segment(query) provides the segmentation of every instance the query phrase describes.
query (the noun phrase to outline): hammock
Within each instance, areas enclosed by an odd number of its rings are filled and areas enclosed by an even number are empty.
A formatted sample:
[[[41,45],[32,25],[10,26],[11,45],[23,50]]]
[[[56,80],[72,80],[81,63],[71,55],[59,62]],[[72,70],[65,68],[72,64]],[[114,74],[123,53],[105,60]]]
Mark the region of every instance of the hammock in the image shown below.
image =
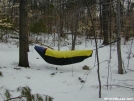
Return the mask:
[[[79,50],[67,51],[63,51],[53,50],[49,48],[39,47],[41,46],[36,46],[34,47],[35,49],[42,58],[48,63],[56,65],[67,65],[81,62],[87,58],[92,56],[93,50]]]

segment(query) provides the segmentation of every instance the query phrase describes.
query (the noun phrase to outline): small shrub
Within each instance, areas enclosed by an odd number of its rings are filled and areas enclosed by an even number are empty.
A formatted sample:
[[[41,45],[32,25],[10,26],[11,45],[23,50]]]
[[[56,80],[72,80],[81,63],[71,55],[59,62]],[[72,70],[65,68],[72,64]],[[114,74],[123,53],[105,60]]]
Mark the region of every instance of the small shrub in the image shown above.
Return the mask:
[[[11,98],[11,95],[9,90],[6,90],[5,92],[5,96],[7,100],[4,101],[23,101],[21,100],[28,101],[53,101],[53,98],[47,95],[39,94],[31,94],[31,89],[30,88],[26,86],[27,87],[19,87],[17,88],[17,92],[20,92],[21,93],[20,96],[15,97]]]
[[[8,89],[7,91],[6,89],[5,93],[5,97],[8,99],[12,98],[11,97],[11,95]]]

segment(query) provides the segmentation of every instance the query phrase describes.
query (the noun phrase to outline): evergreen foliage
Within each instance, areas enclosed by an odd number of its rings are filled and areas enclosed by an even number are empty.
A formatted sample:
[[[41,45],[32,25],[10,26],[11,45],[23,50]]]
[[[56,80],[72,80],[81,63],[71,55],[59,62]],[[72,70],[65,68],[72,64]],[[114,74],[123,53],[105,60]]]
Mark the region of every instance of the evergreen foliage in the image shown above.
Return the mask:
[[[5,93],[5,97],[8,99],[11,98],[11,94],[10,94],[9,90],[6,89]]]
[[[45,20],[43,19],[39,19],[38,21],[31,24],[30,27],[30,31],[35,34],[43,33],[47,32],[47,29],[45,24]]]
[[[4,101],[19,101],[17,100],[21,101],[19,100],[28,101],[53,101],[53,98],[47,95],[37,94],[31,94],[31,89],[27,86],[25,87],[19,87],[17,88],[17,92],[20,92],[21,93],[20,96],[16,97],[12,97],[11,99],[11,94],[9,90],[6,90],[4,96],[5,94],[5,96],[7,100]]]
[[[1,15],[0,20],[0,29],[4,30],[8,30],[6,29],[10,30],[12,27],[11,20],[9,16],[5,14],[0,14]]]

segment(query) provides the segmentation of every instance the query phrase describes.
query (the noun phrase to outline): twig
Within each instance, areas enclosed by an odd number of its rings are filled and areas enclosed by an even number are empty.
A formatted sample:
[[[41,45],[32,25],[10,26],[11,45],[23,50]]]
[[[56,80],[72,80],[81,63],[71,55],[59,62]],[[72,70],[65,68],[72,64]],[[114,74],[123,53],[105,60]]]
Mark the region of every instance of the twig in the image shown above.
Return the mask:
[[[24,97],[28,97],[26,96],[18,96],[18,97],[10,98],[6,100],[3,101],[9,101],[14,99],[18,99],[19,98],[19,99]]]
[[[134,70],[130,69],[128,69],[126,70],[133,71],[134,73]]]
[[[89,73],[88,73],[84,81],[85,81],[81,87],[80,90],[82,89],[85,84],[85,83],[87,79],[87,77]]]
[[[111,78],[111,83],[112,81],[112,75],[111,68],[113,67],[110,66]],[[110,90],[112,88],[111,86]]]
[[[114,86],[126,88],[130,89],[134,91],[134,88],[133,88],[126,86],[119,85],[113,84],[109,85],[102,85],[105,86]]]
[[[82,80],[86,74],[86,77],[84,81],[88,80],[87,79],[88,74],[89,74],[91,69],[95,68],[98,64],[97,64],[89,70],[83,75]],[[105,61],[101,61],[99,64],[103,63],[104,62],[109,61],[107,60],[103,60]],[[83,87],[85,83],[85,81],[80,89],[80,91]],[[112,66],[113,68],[116,64]],[[111,69],[111,66],[110,67]],[[111,73],[111,75],[112,75],[112,74]],[[112,79],[112,78],[111,77],[111,79]]]
[[[4,101],[5,101],[5,100],[1,93],[0,94]]]
[[[124,73],[128,73],[127,72],[124,65],[124,60],[122,60],[122,65],[124,69]]]
[[[83,75],[82,80],[84,77],[84,75],[88,75],[90,70],[96,67],[98,64],[95,65]],[[103,60],[105,61],[101,61],[99,64],[103,63],[104,62],[109,61],[107,60]]]
[[[32,43],[36,42],[36,43],[44,46],[49,48],[53,49],[53,48],[40,42],[39,41],[37,42],[31,38],[29,38],[29,41],[33,42]]]
[[[72,78],[73,76],[73,63],[72,65]]]
[[[16,97],[10,98],[6,100],[3,101],[9,101],[14,99],[18,99],[19,97],[19,99],[29,97],[27,96],[20,96]],[[53,99],[51,96],[46,95],[44,96],[49,97]],[[33,95],[34,95],[34,94],[33,93]]]
[[[83,79],[85,74],[86,76],[86,77],[84,81],[88,80],[87,79],[87,77],[91,69],[95,68],[98,64],[95,65],[83,75],[82,79]],[[85,81],[80,89],[80,91],[83,87],[85,83]],[[99,63],[100,64],[104,62],[108,60],[105,60]]]
[[[129,68],[130,56],[132,52],[130,51],[132,51],[133,39],[131,43],[130,46],[131,44],[130,49],[128,55],[128,59],[127,68]]]
[[[121,80],[116,79],[116,80],[121,81],[134,81],[134,80],[129,79]]]
[[[110,66],[111,57],[109,57],[108,66],[108,70],[107,81],[107,85],[109,84],[109,74],[110,70],[109,72]],[[108,90],[108,86],[107,86],[107,90]]]

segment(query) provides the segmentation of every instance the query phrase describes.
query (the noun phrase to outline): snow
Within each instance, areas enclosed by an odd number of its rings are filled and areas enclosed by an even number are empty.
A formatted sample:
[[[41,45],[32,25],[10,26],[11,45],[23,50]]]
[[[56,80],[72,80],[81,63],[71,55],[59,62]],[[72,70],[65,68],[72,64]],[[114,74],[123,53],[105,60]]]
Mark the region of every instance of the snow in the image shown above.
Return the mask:
[[[97,66],[94,67],[94,64],[98,64],[95,61],[95,50],[93,56],[79,63],[65,66],[58,66],[49,64],[44,61],[38,54],[34,49],[34,45],[30,47],[30,51],[28,54],[30,68],[19,67],[18,65],[19,57],[19,50],[17,46],[9,43],[0,43],[0,71],[2,72],[3,76],[4,77],[0,77],[0,101],[3,101],[4,93],[5,89],[8,89],[12,95],[12,97],[16,97],[20,95],[16,92],[16,88],[28,86],[32,89],[32,94],[36,94],[36,93],[48,95],[54,98],[53,100],[56,101],[104,101],[104,98],[133,98],[133,100],[131,101],[134,101],[134,80],[133,75],[134,77],[134,71],[130,71],[134,69],[134,57],[132,53],[131,56],[129,66],[127,69],[128,57],[128,53],[127,53],[130,46],[129,45],[131,41],[127,43],[127,45],[123,45],[123,41],[122,43],[122,57],[124,64],[125,69],[127,73],[126,73],[122,75],[118,74],[118,70],[117,65],[118,65],[117,58],[116,44],[112,46],[112,54],[109,72],[109,85],[117,85],[115,86],[109,86],[108,91],[106,86],[103,85],[107,85],[108,69],[109,52],[110,50],[109,46],[105,46],[104,48],[100,48],[99,51],[99,61],[103,63],[100,64],[100,72],[102,87],[102,98],[99,98],[98,78],[97,73]],[[88,41],[86,47],[84,42],[81,44],[76,46],[76,49],[95,49],[95,44]],[[85,64],[91,68],[89,71],[81,69]],[[69,46],[63,46],[62,45],[61,50],[65,50],[69,49]],[[79,79],[80,78],[85,81],[85,83],[81,83]],[[133,43],[132,52],[133,53],[134,53],[134,45]],[[15,69],[17,68],[21,68],[19,70]],[[99,46],[102,43],[98,43]],[[56,45],[54,49],[57,49]],[[131,88],[124,88],[126,87],[130,87]],[[56,75],[51,75],[53,73]],[[58,68],[57,70],[55,69]]]

